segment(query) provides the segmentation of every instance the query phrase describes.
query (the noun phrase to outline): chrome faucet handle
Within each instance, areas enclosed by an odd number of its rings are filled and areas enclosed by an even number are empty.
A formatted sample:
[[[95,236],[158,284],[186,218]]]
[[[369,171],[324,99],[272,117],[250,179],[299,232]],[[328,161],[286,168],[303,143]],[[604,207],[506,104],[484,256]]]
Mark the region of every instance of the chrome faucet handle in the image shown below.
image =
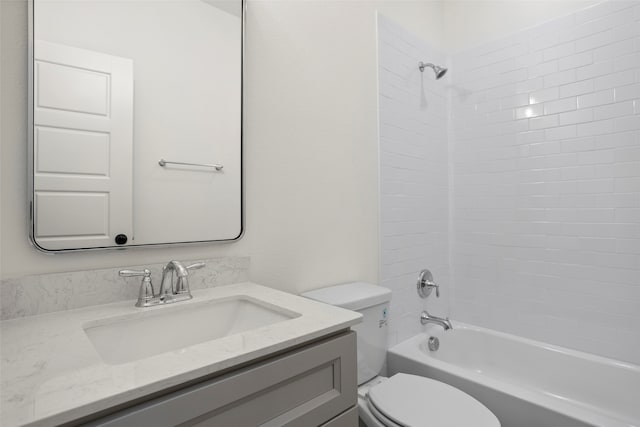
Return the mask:
[[[126,277],[145,276],[150,276],[151,274],[150,270],[146,269],[142,270],[120,270],[118,274],[122,277]]]
[[[138,299],[135,305],[137,307],[145,307],[151,305],[153,302],[155,295],[151,279],[151,272],[148,268],[143,270],[120,270],[118,274],[122,277],[130,277],[143,276],[143,278],[140,286]]]
[[[206,264],[203,262],[199,262],[190,265],[185,268],[188,270],[200,269],[204,267],[205,267]]]
[[[432,283],[427,283],[427,286],[432,288],[435,287],[436,293],[436,298],[440,298],[439,285],[434,282],[430,282]]]
[[[179,295],[185,295],[191,298],[191,295],[188,278],[190,269],[191,270],[199,269],[204,267],[206,263],[198,262],[200,263],[195,263],[188,266],[184,267],[184,274],[178,274],[176,285],[174,290],[174,294]]]
[[[439,289],[439,285],[434,282],[432,273],[426,269],[422,269],[418,277],[417,285],[417,289],[418,295],[422,298],[427,298],[431,293],[434,287],[436,291],[436,297],[440,297]]]

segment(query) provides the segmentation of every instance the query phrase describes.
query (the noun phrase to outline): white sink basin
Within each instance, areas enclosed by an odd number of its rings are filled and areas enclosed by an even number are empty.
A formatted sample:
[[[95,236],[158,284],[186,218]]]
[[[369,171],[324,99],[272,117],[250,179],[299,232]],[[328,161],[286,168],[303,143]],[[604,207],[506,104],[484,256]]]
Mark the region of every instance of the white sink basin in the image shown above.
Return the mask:
[[[207,301],[200,303],[178,303],[174,306],[155,307],[151,309],[141,309],[140,313],[126,316],[103,319],[85,323],[83,329],[102,359],[108,364],[121,364],[163,353],[182,349],[189,346],[225,337],[298,317],[300,314],[245,296],[241,295],[228,298]]]

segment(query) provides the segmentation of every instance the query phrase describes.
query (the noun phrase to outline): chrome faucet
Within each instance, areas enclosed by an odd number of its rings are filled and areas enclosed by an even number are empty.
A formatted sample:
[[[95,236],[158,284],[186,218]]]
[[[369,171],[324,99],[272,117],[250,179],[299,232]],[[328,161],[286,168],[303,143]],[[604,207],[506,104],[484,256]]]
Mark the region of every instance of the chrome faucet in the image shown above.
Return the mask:
[[[442,318],[430,315],[425,309],[421,315],[420,320],[422,325],[425,325],[429,323],[434,323],[439,325],[443,327],[445,331],[453,328],[451,323],[448,318]]]
[[[427,298],[434,288],[436,291],[436,297],[439,299],[440,293],[438,284],[434,282],[432,273],[429,270],[425,269],[419,273],[417,284],[417,292],[421,298]],[[425,325],[429,323],[434,323],[443,327],[445,331],[453,328],[449,319],[430,315],[425,309],[420,316],[421,325]]]
[[[206,265],[203,263],[196,263],[185,267],[181,262],[173,260],[163,267],[161,285],[158,294],[155,294],[151,280],[151,273],[149,269],[139,270],[121,270],[118,274],[122,277],[143,276],[136,307],[146,307],[177,302],[192,299],[188,280],[189,270],[202,268]],[[174,271],[177,277],[175,284],[173,278]],[[167,277],[171,271],[171,278]]]
[[[202,268],[206,265],[203,263],[196,263],[185,267],[181,262],[172,260],[162,268],[162,276],[159,294],[159,298],[165,301],[165,303],[174,302],[190,299],[192,298],[188,282],[189,270]],[[171,273],[171,279],[169,279],[169,285],[166,284],[166,280],[169,273]],[[175,287],[174,285],[173,276],[175,271],[176,277]]]

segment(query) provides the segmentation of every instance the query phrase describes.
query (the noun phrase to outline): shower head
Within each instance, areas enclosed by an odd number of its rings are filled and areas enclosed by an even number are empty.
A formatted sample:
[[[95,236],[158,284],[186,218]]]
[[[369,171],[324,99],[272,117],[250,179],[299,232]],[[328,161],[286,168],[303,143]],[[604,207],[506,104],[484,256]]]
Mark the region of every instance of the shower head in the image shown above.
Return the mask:
[[[429,63],[427,63],[419,62],[419,68],[421,72],[423,72],[425,68],[429,67],[429,68],[433,69],[434,72],[436,77],[436,80],[441,78],[447,73],[448,69]]]

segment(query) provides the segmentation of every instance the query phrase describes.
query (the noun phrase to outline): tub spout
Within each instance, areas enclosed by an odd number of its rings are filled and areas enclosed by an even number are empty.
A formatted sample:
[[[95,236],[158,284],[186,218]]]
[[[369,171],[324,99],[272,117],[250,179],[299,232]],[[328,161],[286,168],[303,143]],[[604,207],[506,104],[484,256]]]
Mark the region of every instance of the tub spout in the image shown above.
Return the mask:
[[[422,312],[420,320],[422,325],[425,325],[429,323],[434,323],[439,325],[443,327],[445,331],[453,328],[451,323],[448,318],[441,318],[430,315],[426,310]]]

